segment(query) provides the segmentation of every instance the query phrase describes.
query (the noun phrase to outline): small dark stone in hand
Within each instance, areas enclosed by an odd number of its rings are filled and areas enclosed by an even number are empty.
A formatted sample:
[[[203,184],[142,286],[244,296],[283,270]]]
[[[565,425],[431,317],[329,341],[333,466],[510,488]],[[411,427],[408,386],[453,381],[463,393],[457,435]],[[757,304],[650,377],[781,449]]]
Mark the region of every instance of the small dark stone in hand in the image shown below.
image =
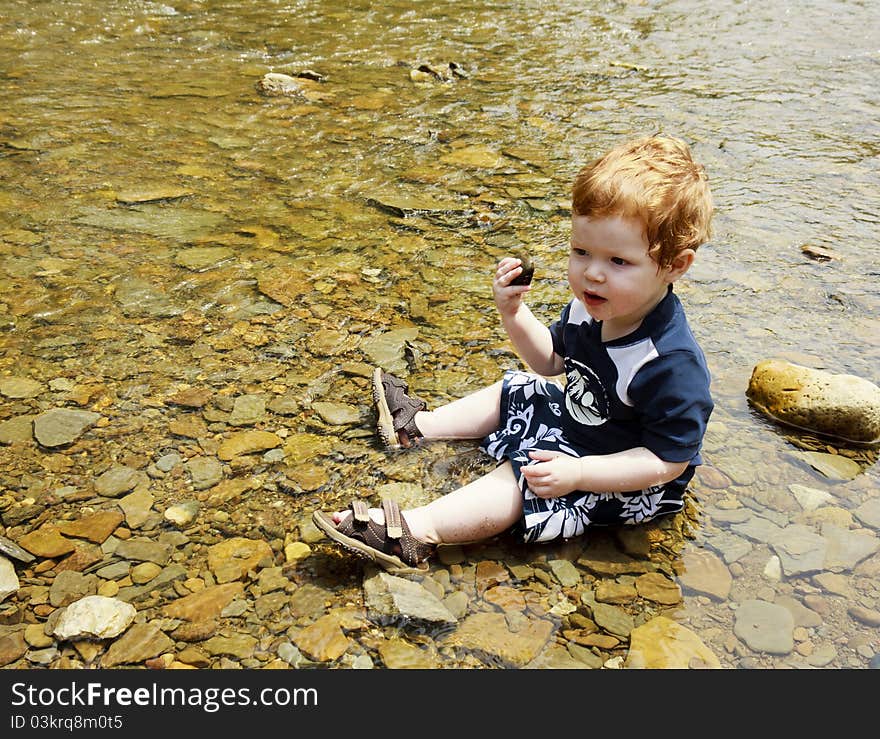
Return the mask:
[[[510,285],[528,285],[532,280],[534,272],[534,264],[529,256],[526,255],[521,257],[522,265],[521,263],[522,271],[520,275],[519,275],[510,282]]]

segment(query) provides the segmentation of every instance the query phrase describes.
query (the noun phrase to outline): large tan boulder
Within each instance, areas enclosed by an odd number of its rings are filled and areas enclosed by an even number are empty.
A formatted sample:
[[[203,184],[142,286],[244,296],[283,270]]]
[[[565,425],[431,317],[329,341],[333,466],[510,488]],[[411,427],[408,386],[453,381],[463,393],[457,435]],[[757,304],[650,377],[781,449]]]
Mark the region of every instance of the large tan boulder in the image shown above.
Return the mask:
[[[753,407],[772,419],[791,426],[861,444],[880,442],[880,387],[865,379],[850,374],[834,374],[780,360],[771,359],[759,362],[753,369],[746,394]]]

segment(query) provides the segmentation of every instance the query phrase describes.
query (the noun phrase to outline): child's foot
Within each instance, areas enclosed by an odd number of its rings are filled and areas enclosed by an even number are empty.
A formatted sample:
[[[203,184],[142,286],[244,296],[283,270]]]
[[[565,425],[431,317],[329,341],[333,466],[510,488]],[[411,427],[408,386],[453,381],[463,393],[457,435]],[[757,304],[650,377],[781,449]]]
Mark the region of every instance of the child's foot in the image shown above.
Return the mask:
[[[329,515],[321,511],[315,511],[312,516],[313,522],[331,539],[358,556],[371,560],[387,571],[400,574],[426,572],[427,566],[417,567],[436,551],[436,546],[421,541],[412,536],[409,527],[402,515],[396,502],[387,499],[383,501],[382,513],[385,520],[381,523],[372,517],[365,502],[358,500],[351,502],[351,514],[335,513]]]
[[[417,427],[414,420],[416,413],[427,408],[426,402],[419,397],[407,395],[408,386],[404,381],[376,367],[373,377],[373,398],[378,412],[377,432],[381,440],[386,447],[397,449],[412,446],[423,436]]]

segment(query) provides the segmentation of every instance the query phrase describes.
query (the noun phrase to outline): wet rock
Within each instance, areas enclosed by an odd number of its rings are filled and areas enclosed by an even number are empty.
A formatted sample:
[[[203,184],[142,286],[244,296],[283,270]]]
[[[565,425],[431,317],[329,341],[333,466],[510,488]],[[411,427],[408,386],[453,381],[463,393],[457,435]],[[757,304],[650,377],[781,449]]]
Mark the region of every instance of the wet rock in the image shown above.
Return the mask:
[[[771,418],[791,426],[858,443],[870,443],[880,440],[880,387],[862,378],[847,374],[835,374],[779,360],[764,360],[754,367],[746,393],[749,400],[759,411]]]
[[[182,390],[165,399],[165,403],[169,405],[177,405],[188,408],[201,408],[210,400],[213,395],[213,391],[207,388],[194,387]]]
[[[546,663],[548,668],[569,669],[581,669],[585,667],[589,669],[601,669],[604,659],[589,648],[570,642],[566,646],[567,651],[578,664],[570,663],[557,656],[558,645],[549,645],[545,651],[532,663],[527,667],[542,667],[545,663],[545,655],[549,654],[549,659]]]
[[[359,423],[361,419],[361,413],[359,408],[351,405],[329,401],[316,401],[311,403],[311,408],[316,411],[323,420],[328,424],[336,426],[353,425]]]
[[[137,612],[134,606],[118,600],[98,595],[89,595],[70,603],[56,623],[52,632],[60,641],[84,638],[114,638],[123,632],[134,620]]]
[[[57,525],[60,532],[65,536],[85,539],[100,544],[104,542],[122,522],[124,518],[120,511],[109,510],[97,512],[74,521],[60,521]]]
[[[361,348],[373,364],[381,367],[392,374],[403,375],[404,380],[408,371],[404,354],[406,342],[415,340],[419,334],[419,329],[415,327],[407,327],[387,331],[377,335],[368,337],[361,342]]]
[[[234,433],[222,442],[217,451],[217,455],[220,460],[229,461],[241,455],[264,451],[275,448],[281,445],[283,440],[275,434],[267,431],[252,430]]]
[[[162,566],[167,564],[171,556],[171,547],[163,543],[144,538],[132,539],[119,542],[114,552],[117,557],[140,562],[145,561],[153,562]]]
[[[738,536],[726,531],[719,531],[706,536],[706,541],[714,549],[720,553],[724,562],[729,565],[746,556],[753,548],[752,544],[741,536]]]
[[[95,490],[100,496],[116,498],[132,490],[140,483],[146,481],[146,475],[133,468],[123,465],[116,465],[102,473],[95,481]]]
[[[595,590],[595,600],[602,603],[623,604],[634,601],[638,595],[635,585],[631,583],[624,583],[608,580],[603,580],[596,583]],[[571,610],[576,610],[576,607]]]
[[[260,620],[266,620],[279,611],[282,607],[286,605],[289,599],[285,593],[281,592],[275,592],[257,597],[254,601],[254,611]]]
[[[203,641],[214,636],[219,628],[219,623],[214,619],[205,620],[183,623],[171,632],[171,636],[176,640],[190,643]]]
[[[632,669],[672,669],[705,668],[720,668],[721,665],[717,657],[694,632],[682,625],[664,616],[657,616],[631,631],[630,647],[625,660],[625,667]]]
[[[132,529],[137,529],[147,522],[152,514],[152,507],[154,500],[154,496],[146,489],[139,489],[119,499],[117,503],[123,513],[125,522],[128,527]]]
[[[824,565],[827,569],[836,570],[851,570],[860,562],[880,550],[880,539],[871,533],[855,531],[851,531],[830,523],[825,523],[821,529],[821,533],[827,544]]]
[[[862,468],[855,460],[836,454],[812,451],[810,452],[799,452],[795,455],[802,459],[815,469],[831,480],[853,480],[861,473]]]
[[[194,191],[170,185],[157,185],[152,187],[147,187],[141,186],[136,188],[124,189],[117,192],[115,198],[117,203],[128,204],[147,203],[168,200],[176,200],[193,195]]]
[[[295,644],[308,658],[318,662],[330,662],[342,656],[352,644],[351,640],[344,634],[340,626],[338,617],[332,613],[319,617],[315,622],[300,630],[292,637]]]
[[[233,537],[209,548],[208,553],[208,566],[215,576],[218,583],[226,583],[243,578],[250,571],[256,571],[262,567],[273,565],[273,552],[268,543],[262,540],[255,540],[242,537]]]
[[[548,620],[525,617],[518,625],[515,631],[511,629],[504,614],[496,613],[477,613],[467,617],[457,628],[442,640],[442,644],[488,655],[488,657],[514,667],[523,667],[532,661],[546,646],[554,631],[554,625]]]
[[[848,608],[847,613],[861,623],[865,624],[872,627],[880,627],[880,611],[859,605],[853,605]]]
[[[285,544],[284,551],[285,563],[289,563],[298,562],[306,559],[313,553],[310,546],[304,542],[293,541]]]
[[[775,654],[789,654],[794,646],[793,636],[794,620],[790,612],[782,606],[758,600],[747,600],[740,604],[735,613],[734,633],[754,651]]]
[[[37,557],[50,558],[56,558],[71,553],[75,548],[75,544],[63,536],[56,527],[50,524],[44,524],[38,529],[22,536],[17,542],[20,546]]]
[[[732,577],[728,568],[718,557],[711,552],[704,550],[697,550],[684,553],[681,560],[685,570],[679,574],[679,580],[682,586],[695,592],[705,594],[722,601],[727,599],[732,585]]]
[[[637,577],[635,581],[636,590],[639,596],[647,600],[666,605],[674,605],[682,601],[682,593],[679,585],[671,580],[663,574],[659,573],[646,573]]]
[[[86,596],[95,595],[97,591],[97,577],[93,574],[85,574],[69,570],[61,572],[55,577],[49,590],[49,601],[53,607],[60,607],[68,605]]]
[[[190,242],[214,233],[226,218],[224,214],[176,205],[144,203],[134,207],[121,207],[110,209],[91,207],[82,208],[83,215],[75,219],[76,222],[113,231],[149,234],[178,243]],[[162,289],[139,277],[131,276],[120,279],[114,294],[125,314],[130,316],[145,315],[156,317],[171,317],[182,314],[183,308],[172,305]]]
[[[510,165],[509,161],[501,154],[491,147],[484,144],[475,144],[456,149],[440,157],[439,161],[445,164],[478,169],[502,169]]]
[[[46,648],[51,646],[55,643],[53,637],[45,633],[45,628],[44,624],[29,624],[25,629],[24,636],[27,643],[31,648],[40,649]]]
[[[14,399],[34,398],[44,391],[45,387],[42,383],[27,377],[20,377],[12,376],[0,378],[0,395]]]
[[[768,542],[779,558],[784,574],[789,577],[800,574],[818,571],[825,567],[827,544],[826,539],[818,534],[810,527],[799,524],[793,524],[780,530],[777,536],[773,540]]]
[[[802,485],[796,484],[790,484],[789,489],[805,511],[813,511],[832,500],[833,496],[828,492]]]
[[[284,443],[283,449],[288,462],[293,463],[302,462],[313,459],[314,457],[328,454],[336,447],[335,439],[323,435],[308,433],[298,433],[290,436]]]
[[[178,252],[175,256],[175,264],[195,272],[201,272],[215,268],[234,257],[235,251],[227,247],[195,247]]]
[[[821,626],[823,622],[820,615],[791,596],[780,595],[775,599],[775,603],[784,607],[793,615],[795,626],[810,628]]]
[[[108,650],[101,659],[101,667],[110,668],[123,664],[127,664],[143,662],[173,648],[174,644],[171,639],[155,626],[149,623],[133,624],[121,637],[111,644]]]
[[[201,648],[205,650],[208,654],[215,656],[228,655],[240,659],[245,659],[250,658],[253,654],[258,642],[253,636],[247,634],[237,633],[229,636],[214,636],[201,643]]]
[[[0,667],[4,667],[24,656],[28,649],[28,645],[25,640],[24,635],[24,627],[4,635],[0,635]]]
[[[441,666],[440,661],[435,649],[428,644],[427,648],[414,645],[397,636],[381,643],[378,648],[379,656],[387,669],[435,669]]]
[[[453,61],[441,64],[423,62],[410,69],[409,75],[411,80],[416,83],[422,83],[434,81],[446,83],[452,82],[458,79],[467,79],[469,76],[461,65]]]
[[[104,554],[100,547],[95,544],[87,542],[76,542],[74,552],[73,552],[55,565],[53,569],[58,573],[70,570],[78,572],[83,572],[95,564],[101,562],[104,558]]]
[[[571,561],[567,560],[556,559],[548,562],[551,571],[559,583],[564,587],[573,587],[581,583],[581,574]]]
[[[303,76],[294,76],[282,73],[271,72],[263,75],[255,84],[256,90],[262,95],[269,97],[288,97],[299,98],[313,102],[319,102],[332,97],[332,93],[320,90],[322,82],[313,78],[313,72]]]
[[[165,511],[163,515],[164,519],[170,523],[181,528],[185,528],[193,524],[199,512],[199,505],[198,501],[189,500],[169,507]]]
[[[0,554],[2,554],[25,563],[30,563],[35,559],[34,555],[28,552],[11,540],[3,536],[0,536]]]
[[[824,644],[819,647],[807,658],[807,662],[810,666],[820,668],[825,667],[832,663],[837,657],[837,651],[833,644]]]
[[[142,585],[153,581],[162,571],[162,567],[152,562],[143,562],[131,568],[129,576],[135,585]]]
[[[191,458],[185,465],[189,473],[193,486],[195,490],[205,490],[211,488],[223,479],[223,469],[221,463],[218,459],[211,457],[200,456]]]
[[[66,445],[71,443],[77,439],[88,429],[98,422],[101,417],[99,413],[63,408],[55,408],[40,414],[33,419],[33,435],[42,446],[52,448]]]
[[[590,543],[577,560],[578,565],[600,577],[614,577],[624,574],[640,574],[653,571],[657,568],[653,563],[631,557],[624,553],[608,542],[598,540]]]
[[[418,583],[404,578],[382,572],[373,577],[364,580],[364,598],[366,607],[380,616],[413,619],[432,623],[451,624],[457,623],[457,619],[435,595]]]
[[[875,529],[880,529],[880,497],[874,497],[867,500],[854,509],[853,513],[860,522],[865,525]],[[0,546],[1,551],[3,546]]]
[[[620,607],[613,605],[596,602],[591,602],[589,605],[593,620],[604,630],[616,636],[623,638],[628,638],[635,624],[632,616]]]
[[[37,415],[20,415],[0,423],[0,444],[7,444],[22,443],[32,441],[34,437],[33,432],[33,422]]]
[[[462,212],[470,207],[467,201],[455,200],[435,200],[419,194],[408,195],[395,192],[393,193],[374,193],[366,199],[366,204],[401,218],[434,213]]]
[[[195,622],[212,620],[218,617],[226,606],[243,593],[244,585],[240,582],[231,582],[206,588],[205,590],[182,597],[164,607],[162,612],[167,616]]]
[[[475,581],[477,592],[482,593],[488,589],[497,585],[505,583],[510,580],[510,573],[505,567],[495,560],[483,560],[477,563],[475,573]]]
[[[232,410],[227,421],[230,425],[237,426],[246,426],[256,424],[264,420],[266,416],[265,403],[265,397],[261,395],[256,395],[250,394],[236,397],[234,401]]]
[[[17,592],[20,586],[19,580],[12,562],[3,556],[0,556],[0,603],[9,596]]]

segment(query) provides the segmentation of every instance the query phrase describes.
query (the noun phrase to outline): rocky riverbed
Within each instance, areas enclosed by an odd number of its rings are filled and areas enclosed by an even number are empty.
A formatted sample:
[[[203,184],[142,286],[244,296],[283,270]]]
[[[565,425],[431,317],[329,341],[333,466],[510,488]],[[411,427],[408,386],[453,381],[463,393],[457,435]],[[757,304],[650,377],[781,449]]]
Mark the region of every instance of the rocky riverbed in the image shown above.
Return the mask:
[[[507,537],[473,546],[443,548],[426,575],[390,576],[331,546],[309,521],[313,508],[342,508],[353,495],[417,504],[489,469],[473,442],[436,442],[415,450],[385,454],[374,438],[368,378],[373,361],[411,370],[417,391],[433,398],[464,392],[461,371],[437,369],[433,378],[420,374],[419,327],[400,325],[373,332],[303,327],[296,342],[261,315],[236,324],[225,337],[198,337],[204,322],[184,314],[164,335],[144,330],[149,349],[136,360],[141,374],[157,361],[165,371],[183,345],[202,365],[160,390],[124,371],[86,377],[74,369],[90,355],[79,345],[53,341],[56,362],[26,376],[9,372],[0,381],[6,419],[0,422],[0,535],[0,665],[10,668],[143,667],[156,668],[397,668],[868,667],[878,665],[880,500],[864,469],[875,461],[871,450],[835,450],[817,439],[797,437],[796,465],[836,484],[840,492],[785,481],[785,463],[758,468],[754,452],[728,448],[734,418],[713,421],[706,442],[707,465],[700,469],[684,513],[636,528],[598,530],[581,539],[529,549]],[[300,341],[324,362],[298,362]],[[447,366],[466,357],[463,349],[446,349]]]

